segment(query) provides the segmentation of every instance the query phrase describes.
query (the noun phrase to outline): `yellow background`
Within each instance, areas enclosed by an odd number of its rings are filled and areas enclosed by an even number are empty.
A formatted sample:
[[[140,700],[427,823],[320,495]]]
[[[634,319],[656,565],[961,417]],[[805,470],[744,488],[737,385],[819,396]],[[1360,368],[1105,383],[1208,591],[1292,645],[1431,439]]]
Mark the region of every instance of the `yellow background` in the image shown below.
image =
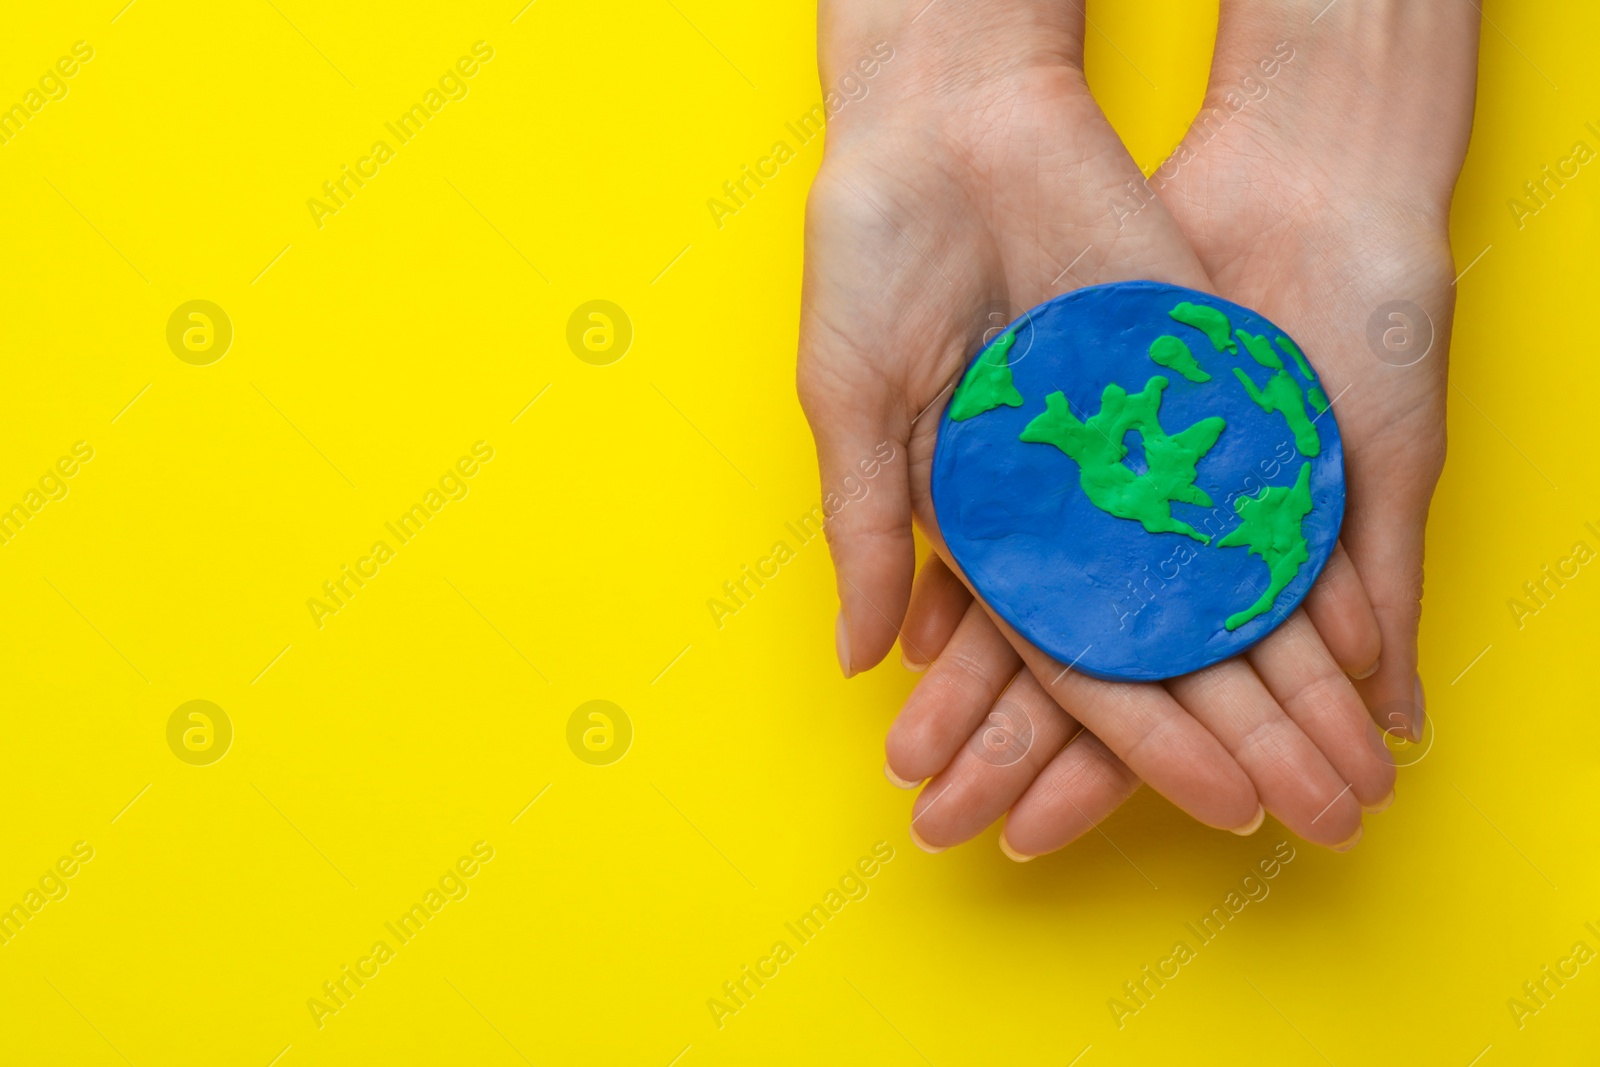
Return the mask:
[[[1461,280],[1447,470],[1431,522],[1423,663],[1436,739],[1351,855],[1301,848],[1271,888],[1119,1031],[1106,1005],[1287,836],[1273,822],[1249,840],[1200,828],[1146,791],[1068,852],[1018,867],[983,838],[936,857],[908,843],[909,798],[883,780],[881,737],[913,679],[892,664],[846,684],[833,663],[834,578],[816,540],[719,631],[704,603],[817,502],[811,443],[792,389],[804,195],[822,148],[814,141],[720,231],[704,203],[818,100],[812,9],[709,0],[364,5],[99,0],[8,8],[0,38],[0,99],[17,100],[77,40],[95,55],[0,154],[5,243],[0,262],[0,504],[20,499],[80,439],[95,455],[0,553],[5,754],[0,903],[18,900],[79,840],[95,855],[0,953],[0,1060],[81,1064],[619,1063],[1038,1063],[1594,1063],[1600,1028],[1600,964],[1590,964],[1519,1031],[1505,1003],[1600,925],[1596,843],[1596,577],[1586,570],[1519,631],[1506,602],[1600,523],[1594,454],[1596,222],[1600,177],[1587,169],[1519,231],[1506,201],[1600,122],[1592,4],[1490,4],[1476,134],[1452,225]],[[1137,159],[1152,168],[1181,135],[1203,87],[1214,6],[1123,0],[1094,4],[1090,76]],[[479,39],[496,51],[454,101],[319,230],[305,205]],[[480,439],[495,459],[320,630],[305,606]],[[495,859],[320,1030],[306,1006],[480,840]],[[881,840],[895,857],[720,1030],[706,1004]],[[230,752],[210,767],[181,763],[165,740],[172,710],[194,698],[219,704],[236,730]],[[191,367],[167,348],[167,317],[191,298],[224,307],[236,334],[221,362]],[[568,315],[593,298],[624,307],[636,336],[619,363],[591,367],[567,348]],[[594,698],[622,707],[635,735],[621,762],[591,767],[567,746],[568,716]]]

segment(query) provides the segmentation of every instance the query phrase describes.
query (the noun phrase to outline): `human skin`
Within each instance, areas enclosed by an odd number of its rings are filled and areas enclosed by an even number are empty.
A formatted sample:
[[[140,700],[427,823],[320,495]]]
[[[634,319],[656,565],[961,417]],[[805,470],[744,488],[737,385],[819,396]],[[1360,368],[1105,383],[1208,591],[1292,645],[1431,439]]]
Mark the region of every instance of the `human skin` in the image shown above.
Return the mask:
[[[1354,567],[1371,598],[1382,635],[1382,660],[1356,685],[1379,727],[1396,734],[1421,737],[1423,700],[1415,671],[1422,574],[1422,543],[1428,503],[1444,459],[1446,368],[1454,273],[1447,233],[1449,202],[1470,133],[1478,27],[1476,10],[1393,0],[1345,0],[1339,5],[1227,0],[1207,100],[1194,130],[1151,183],[1225,296],[1261,310],[1298,337],[1318,337],[1317,367],[1337,402],[1350,492],[1343,546],[1330,567]],[[1104,817],[1139,785],[1135,774],[1091,734],[1080,733],[1031,779],[955,755],[948,738],[964,722],[986,722],[981,693],[949,683],[937,661],[889,735],[887,771],[895,780],[939,764],[928,791],[940,797],[938,810],[921,803],[915,829],[934,848],[967,838],[1009,809],[1001,848],[1019,860],[1064,846]],[[903,634],[903,647],[950,656],[969,678],[1003,675],[1011,661],[996,649],[995,632],[968,617],[970,595],[936,558],[925,567]],[[1368,346],[1367,321],[1379,304],[1407,299],[1424,309],[1435,329],[1433,347],[1419,363],[1401,368],[1379,359]],[[1237,112],[1239,96],[1262,85],[1271,70],[1270,96]],[[1317,602],[1327,590],[1324,582],[1308,600],[1309,615],[1338,624]],[[1261,64],[1286,53],[1294,60],[1276,71]],[[1245,657],[1264,673],[1261,652]],[[1368,809],[1387,807],[1393,793]]]
[[[816,436],[824,485],[836,484],[885,437],[906,447],[909,462],[859,506],[835,516],[828,529],[843,605],[836,637],[847,675],[875,664],[888,652],[905,620],[913,569],[912,516],[942,553],[927,487],[937,419],[919,417],[942,401],[999,306],[1018,311],[1079,285],[1140,277],[1217,291],[1182,227],[1160,202],[1124,219],[1105,210],[1111,193],[1142,177],[1092,99],[1082,78],[1082,10],[1056,2],[1005,0],[979,5],[859,2],[821,9],[821,67],[826,83],[878,41],[890,41],[897,57],[869,97],[835,119],[809,204],[798,386]],[[939,666],[923,681],[922,752],[943,751],[944,760],[901,777],[944,775],[921,799],[913,830],[926,843],[972,836],[1010,804],[984,815],[996,796],[1020,794],[1085,725],[1093,732],[1068,750],[1106,749],[1097,766],[1141,777],[1208,826],[1252,832],[1268,809],[1303,838],[1345,848],[1359,835],[1362,803],[1379,804],[1391,791],[1394,770],[1348,674],[1364,674],[1378,658],[1378,627],[1355,569],[1334,563],[1300,612],[1251,653],[1163,685],[1110,683],[1086,677],[1049,659],[978,605],[968,606]],[[1037,726],[1023,758],[1001,767],[958,749],[1002,690]]]

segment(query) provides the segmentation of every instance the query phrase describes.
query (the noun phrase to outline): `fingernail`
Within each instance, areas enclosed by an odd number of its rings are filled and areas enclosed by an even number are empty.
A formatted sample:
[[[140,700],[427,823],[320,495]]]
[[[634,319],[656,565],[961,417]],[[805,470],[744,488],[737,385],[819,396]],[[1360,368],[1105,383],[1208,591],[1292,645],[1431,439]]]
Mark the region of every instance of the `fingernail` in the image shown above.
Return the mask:
[[[904,667],[909,671],[916,673],[921,673],[926,671],[929,665],[928,663],[918,663],[909,658],[903,650],[901,656],[901,661]]]
[[[1377,673],[1381,665],[1381,660],[1379,661],[1374,661],[1371,666],[1364,671],[1353,673],[1349,676],[1354,680],[1363,680],[1369,678]]]
[[[910,838],[917,847],[930,854],[936,854],[945,851],[948,846],[932,846],[922,839],[913,826],[907,828]]]
[[[853,677],[854,672],[851,667],[848,624],[842,607],[836,621],[836,653],[845,678]]]
[[[1239,828],[1234,829],[1230,832],[1240,836],[1249,836],[1255,833],[1263,824],[1265,816],[1264,806],[1258,804],[1258,811],[1249,823]]]
[[[1426,700],[1420,673],[1415,678],[1415,710],[1412,721],[1413,741],[1420,743],[1422,739],[1426,721],[1425,708]]]
[[[884,775],[896,787],[901,789],[910,790],[918,788],[921,783],[916,781],[905,780],[895,774],[886,761],[883,768]]]
[[[1369,806],[1363,805],[1363,812],[1374,814],[1382,812],[1388,809],[1394,802],[1396,793],[1392,788],[1387,796],[1373,805]]]
[[[1331,846],[1331,849],[1336,852],[1347,852],[1353,848],[1360,840],[1364,831],[1364,827],[1358,827],[1357,831],[1348,839],[1341,843]]]
[[[1004,855],[1013,861],[1019,863],[1026,863],[1037,857],[1034,855],[1027,855],[1019,853],[1010,846],[1003,833],[998,842],[1000,849]]]

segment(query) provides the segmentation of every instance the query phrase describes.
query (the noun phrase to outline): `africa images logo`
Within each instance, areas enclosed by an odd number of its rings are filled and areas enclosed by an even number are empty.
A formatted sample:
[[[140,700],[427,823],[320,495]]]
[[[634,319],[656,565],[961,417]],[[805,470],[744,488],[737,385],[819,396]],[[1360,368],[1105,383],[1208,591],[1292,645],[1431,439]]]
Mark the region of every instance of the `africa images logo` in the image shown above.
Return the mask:
[[[472,45],[471,54],[459,57],[422,96],[420,103],[414,103],[393,122],[386,122],[385,127],[398,146],[404,146],[416,137],[450,102],[464,100],[470,91],[467,81],[496,56],[493,47],[481,40]],[[357,159],[353,168],[348,164],[341,164],[340,174],[322,184],[322,199],[314,197],[307,199],[307,206],[317,230],[324,227],[326,217],[338,214],[367,182],[377,178],[383,165],[396,158],[397,148],[380,138],[372,144],[369,154]]]

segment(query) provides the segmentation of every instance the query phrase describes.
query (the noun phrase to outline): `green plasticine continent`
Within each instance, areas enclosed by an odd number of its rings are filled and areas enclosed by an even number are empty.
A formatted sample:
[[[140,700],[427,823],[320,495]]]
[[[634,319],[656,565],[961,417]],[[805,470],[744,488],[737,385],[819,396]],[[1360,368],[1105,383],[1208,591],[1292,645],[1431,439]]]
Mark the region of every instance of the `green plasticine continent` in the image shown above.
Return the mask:
[[[1309,365],[1300,349],[1292,340],[1284,336],[1276,337],[1276,343],[1293,358],[1303,377],[1313,383],[1317,380],[1316,375]]]
[[[1008,330],[973,364],[955,392],[949,410],[951,421],[964,421],[1000,406],[1021,407],[1024,401],[1020,393],[1015,389],[1007,355],[1015,340],[1015,330]]]
[[[1237,355],[1237,346],[1231,337],[1229,320],[1221,311],[1207,306],[1181,302],[1169,312],[1169,316],[1176,321],[1203,331],[1217,350]]]
[[[1316,376],[1296,344],[1290,339],[1284,336],[1278,336],[1277,345],[1293,357],[1303,376],[1312,383],[1306,392],[1306,396],[1319,414],[1326,412],[1331,405]]]
[[[1052,444],[1079,464],[1081,486],[1094,505],[1115,517],[1139,521],[1149,533],[1180,533],[1209,545],[1210,539],[1169,513],[1174,501],[1211,507],[1210,497],[1194,484],[1197,464],[1216,443],[1226,424],[1220,416],[1203,419],[1174,436],[1168,436],[1159,424],[1158,415],[1162,393],[1169,383],[1165,377],[1154,376],[1142,391],[1131,395],[1115,383],[1105,386],[1100,411],[1082,423],[1074,416],[1062,391],[1046,396],[1046,412],[1033,419],[1020,434],[1021,441]],[[1138,428],[1144,443],[1147,472],[1140,476],[1122,462],[1128,450],[1122,442],[1127,430]]]
[[[1262,336],[1254,336],[1241,329],[1237,333],[1256,363],[1275,372],[1264,388],[1258,389],[1242,368],[1234,368],[1234,373],[1255,403],[1269,413],[1277,412],[1282,414],[1295,439],[1297,449],[1303,456],[1314,457],[1320,454],[1320,440],[1315,427],[1305,413],[1305,395],[1300,386],[1284,368],[1282,362]]]
[[[1263,335],[1252,335],[1243,330],[1237,330],[1237,335],[1245,344],[1247,350],[1257,364],[1267,368],[1280,371],[1284,369],[1282,361],[1271,348]]]
[[[1304,462],[1293,487],[1266,487],[1258,497],[1243,496],[1234,503],[1242,524],[1218,540],[1217,547],[1247,546],[1250,553],[1260,556],[1269,568],[1271,583],[1267,591],[1250,607],[1229,617],[1224,623],[1228,631],[1234,631],[1271,608],[1277,597],[1294,579],[1309,558],[1309,548],[1303,533],[1303,520],[1313,507],[1309,485],[1311,462]]]
[[[1201,368],[1189,349],[1180,338],[1169,335],[1163,335],[1155,340],[1150,347],[1149,356],[1157,364],[1177,372],[1190,381],[1197,383],[1212,381],[1212,376]]]

